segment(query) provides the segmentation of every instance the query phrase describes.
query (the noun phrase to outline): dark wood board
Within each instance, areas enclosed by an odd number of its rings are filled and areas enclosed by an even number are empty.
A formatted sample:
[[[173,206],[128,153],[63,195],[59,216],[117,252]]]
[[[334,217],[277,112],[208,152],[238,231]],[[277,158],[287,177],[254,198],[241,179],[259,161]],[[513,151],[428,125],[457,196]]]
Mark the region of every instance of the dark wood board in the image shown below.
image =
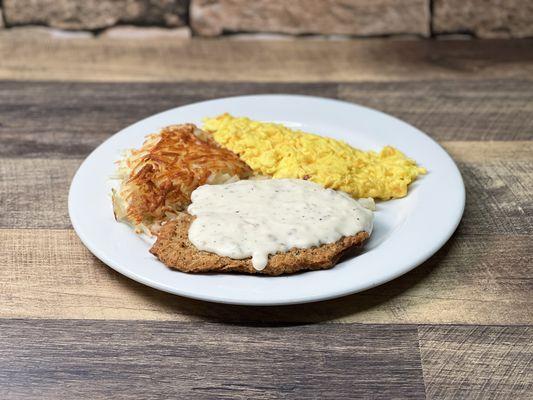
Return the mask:
[[[339,98],[380,110],[400,118],[424,131],[439,141],[447,140],[533,140],[533,80],[477,80],[475,81],[441,81],[425,82],[421,81],[356,83],[343,84],[339,85]]]
[[[533,387],[533,332],[529,326],[505,326],[371,325],[349,324],[272,326],[268,325],[235,325],[146,321],[14,320],[0,320],[0,397],[12,399],[115,398],[253,398],[357,398],[410,399],[499,398],[527,399]]]
[[[48,156],[68,158],[85,156],[110,135],[138,120],[173,107],[214,98],[239,95],[265,93],[285,93],[315,95],[351,101],[387,112],[417,126],[438,140],[529,140],[533,138],[533,81],[515,80],[481,80],[468,82],[448,81],[424,82],[323,83],[192,83],[188,82],[170,83],[90,83],[56,82],[0,82],[0,157],[37,157]]]
[[[141,398],[249,399],[297,398],[336,399],[371,398],[382,399],[402,398],[423,399],[425,395],[416,326],[367,325],[251,326],[165,322],[142,322],[92,321],[0,320],[0,397],[12,399],[25,398],[53,399],[74,398],[80,399]]]

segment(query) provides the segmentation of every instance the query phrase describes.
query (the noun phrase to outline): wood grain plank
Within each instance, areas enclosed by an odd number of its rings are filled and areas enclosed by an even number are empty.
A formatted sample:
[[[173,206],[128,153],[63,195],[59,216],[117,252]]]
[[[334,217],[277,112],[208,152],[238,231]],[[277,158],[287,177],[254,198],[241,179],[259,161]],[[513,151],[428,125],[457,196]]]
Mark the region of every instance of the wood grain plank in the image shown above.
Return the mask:
[[[498,161],[502,162],[509,161],[528,161],[532,159],[533,145],[533,141],[486,141],[482,142],[476,141],[444,141],[439,143],[454,159],[464,162],[467,160],[471,163],[484,163]]]
[[[533,140],[533,81],[503,80],[484,80],[476,81],[392,82],[340,84],[338,98],[377,109],[393,115],[410,123],[439,140]]]
[[[120,393],[121,398],[143,398],[248,399],[299,398],[348,399],[370,397],[378,399],[404,398],[425,399],[416,328],[408,326],[356,325],[300,326],[287,327],[241,326],[163,322],[74,321],[2,320],[0,324],[0,397],[12,399],[27,398],[52,399],[74,398],[83,399],[113,399]]]
[[[54,228],[71,226],[68,211],[67,198],[71,181],[82,160],[62,159],[0,159],[0,200],[3,210],[0,216],[0,226],[25,228],[32,227],[47,227]]]
[[[286,323],[330,322],[393,323],[529,324],[533,313],[533,300],[530,295],[533,289],[530,236],[489,235],[483,234],[456,237],[426,263],[394,281],[371,290],[335,300],[304,305],[279,307],[253,307],[222,305],[186,299],[157,291],[132,281],[115,272],[93,257],[71,230],[10,230],[0,230],[0,318],[51,318],[165,320],[193,321]]]
[[[272,84],[250,83],[225,83],[127,84],[20,82],[0,82],[0,156],[52,157],[84,157],[94,148],[113,133],[138,120],[165,109],[218,97],[263,93],[286,93],[315,95],[348,100],[387,112],[419,127],[438,140],[529,140],[533,138],[533,81],[518,81],[484,80],[459,83],[455,81],[339,84],[335,83],[311,84],[285,83]]]
[[[56,40],[45,37],[28,38],[14,32],[0,31],[0,79],[33,80],[134,81],[306,81],[368,81],[385,80],[489,78],[530,78],[533,73],[533,48],[531,40],[452,41],[394,40],[383,39],[338,41],[308,40],[294,41],[241,41],[228,39],[212,40],[178,40],[170,39],[118,40],[102,37],[92,40]]]
[[[319,94],[329,97],[337,97],[337,84],[299,84],[215,83],[143,84],[123,83],[119,84],[105,83],[9,82],[0,82],[0,156],[14,156],[37,157],[47,155],[57,157],[84,157],[109,136],[138,120],[167,109],[213,98],[250,94],[267,93]]]
[[[467,196],[464,217],[458,229],[458,233],[475,234],[491,232],[529,235],[533,235],[533,153],[528,161],[518,161],[501,162],[497,160],[479,164],[464,162],[458,162],[464,180]]]
[[[501,326],[425,326],[419,328],[419,340],[427,395],[427,399],[500,399],[504,398],[521,399],[529,399],[533,390],[533,328],[526,326],[505,327]]]
[[[467,191],[467,201],[465,213],[459,232],[466,234],[493,233],[531,234],[533,230],[533,141],[529,142],[490,143],[474,142],[445,142],[459,166],[463,175]],[[71,224],[68,216],[67,203],[68,190],[73,176],[81,161],[73,159],[13,158],[0,158],[0,203],[6,204],[7,212],[0,214],[0,228],[69,228]]]

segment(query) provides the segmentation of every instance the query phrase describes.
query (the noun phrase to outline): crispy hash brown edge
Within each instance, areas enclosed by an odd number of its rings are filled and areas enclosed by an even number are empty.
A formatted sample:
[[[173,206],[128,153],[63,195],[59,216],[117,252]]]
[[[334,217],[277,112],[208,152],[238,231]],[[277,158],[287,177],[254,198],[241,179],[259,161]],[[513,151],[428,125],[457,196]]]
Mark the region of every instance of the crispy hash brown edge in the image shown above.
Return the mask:
[[[216,272],[232,272],[269,275],[273,276],[294,273],[300,271],[326,269],[332,268],[344,256],[357,249],[370,235],[366,232],[360,232],[353,236],[343,237],[337,242],[307,249],[292,249],[284,253],[278,253],[270,256],[267,266],[261,271],[257,271],[252,265],[251,258],[239,260],[220,256],[212,253],[199,250],[188,240],[188,231],[193,218],[190,214],[182,213],[176,219],[166,223],[159,232],[157,240],[149,251],[170,268],[189,273]]]
[[[202,131],[192,124],[169,125],[156,134],[148,135],[141,148],[137,150],[130,150],[129,155],[118,162],[122,181],[119,190],[112,193],[115,218],[121,221],[128,222],[136,228],[143,224],[149,227],[156,226],[177,212],[183,210],[190,202],[190,196],[193,190],[206,183],[220,183],[249,177],[252,173],[251,168],[234,153],[221,147],[214,141],[209,133]],[[137,229],[145,232],[149,229]]]

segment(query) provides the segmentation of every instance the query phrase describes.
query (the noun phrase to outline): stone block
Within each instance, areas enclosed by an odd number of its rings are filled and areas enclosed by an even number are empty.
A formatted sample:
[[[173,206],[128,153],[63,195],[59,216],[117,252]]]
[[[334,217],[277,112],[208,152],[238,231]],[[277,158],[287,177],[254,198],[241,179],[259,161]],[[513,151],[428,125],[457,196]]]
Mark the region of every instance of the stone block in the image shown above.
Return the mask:
[[[533,0],[434,0],[433,13],[433,30],[435,34],[462,33],[469,33],[481,38],[521,38],[533,36]]]
[[[194,32],[204,36],[217,36],[227,32],[238,32],[305,34],[373,36],[400,34],[429,35],[430,18],[429,13],[429,0],[293,0],[289,1],[281,0],[192,0],[190,8],[190,22]]]
[[[159,25],[171,27],[182,26],[186,24],[189,0],[4,0],[3,4],[6,26],[27,25],[44,25],[62,29],[81,30],[85,29],[92,30],[106,28],[120,23],[146,25]]]

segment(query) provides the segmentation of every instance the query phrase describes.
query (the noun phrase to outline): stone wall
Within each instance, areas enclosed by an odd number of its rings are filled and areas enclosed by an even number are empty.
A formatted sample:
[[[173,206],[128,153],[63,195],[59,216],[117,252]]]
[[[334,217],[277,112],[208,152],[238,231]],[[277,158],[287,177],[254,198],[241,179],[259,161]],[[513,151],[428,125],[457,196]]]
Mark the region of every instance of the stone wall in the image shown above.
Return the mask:
[[[62,30],[87,31],[96,34],[111,34],[115,31],[135,33],[136,29],[168,35],[179,29],[181,37],[193,35],[210,37],[231,34],[255,33],[293,35],[317,35],[359,37],[405,36],[428,37],[442,35],[459,34],[482,38],[533,37],[533,0],[0,0],[0,28],[7,29],[22,26],[44,26]]]

